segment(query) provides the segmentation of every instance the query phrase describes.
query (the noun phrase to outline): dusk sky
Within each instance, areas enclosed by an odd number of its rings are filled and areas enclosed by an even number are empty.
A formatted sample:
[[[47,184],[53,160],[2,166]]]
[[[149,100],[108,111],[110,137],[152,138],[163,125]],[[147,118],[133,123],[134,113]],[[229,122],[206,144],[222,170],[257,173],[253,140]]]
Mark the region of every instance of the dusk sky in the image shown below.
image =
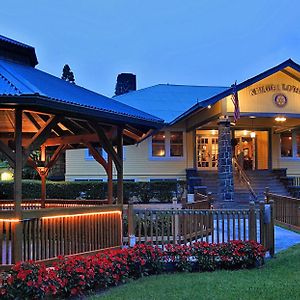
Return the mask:
[[[300,1],[266,1],[262,0],[240,1],[153,0],[149,1],[127,0],[87,0],[83,1],[59,0],[29,0],[13,1],[1,1],[0,18],[0,34],[35,46],[39,62],[38,68],[60,77],[63,65],[68,62],[75,75],[76,83],[110,97],[114,94],[115,83],[117,74],[123,72],[134,72],[137,76],[138,89],[160,83],[199,85],[230,85],[236,80],[240,82],[290,58],[300,63]]]

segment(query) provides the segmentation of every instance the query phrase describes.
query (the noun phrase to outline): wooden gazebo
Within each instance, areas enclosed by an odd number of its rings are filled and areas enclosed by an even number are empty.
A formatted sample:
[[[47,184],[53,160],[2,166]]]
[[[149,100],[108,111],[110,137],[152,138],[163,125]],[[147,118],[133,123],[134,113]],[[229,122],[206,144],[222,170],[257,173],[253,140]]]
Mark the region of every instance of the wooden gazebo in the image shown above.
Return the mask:
[[[10,39],[0,36],[0,150],[5,156],[14,171],[14,198],[5,211],[0,211],[0,264],[10,264],[19,260],[32,259],[40,260],[53,258],[60,254],[66,255],[94,251],[104,248],[121,245],[121,205],[123,201],[123,146],[137,143],[163,124],[162,120],[116,101],[73,84],[36,69],[37,60],[34,48]],[[92,203],[63,208],[46,205],[46,178],[51,168],[63,152],[68,149],[83,148],[88,148],[93,156],[106,170],[108,179],[108,205],[100,207]],[[22,202],[22,170],[26,163],[31,166],[40,174],[42,184],[40,203],[31,206],[27,202],[25,211]],[[113,163],[117,171],[117,205],[112,205],[112,167]],[[33,160],[31,153],[39,150],[39,160]],[[108,160],[104,159],[99,149],[104,149],[108,154]]]

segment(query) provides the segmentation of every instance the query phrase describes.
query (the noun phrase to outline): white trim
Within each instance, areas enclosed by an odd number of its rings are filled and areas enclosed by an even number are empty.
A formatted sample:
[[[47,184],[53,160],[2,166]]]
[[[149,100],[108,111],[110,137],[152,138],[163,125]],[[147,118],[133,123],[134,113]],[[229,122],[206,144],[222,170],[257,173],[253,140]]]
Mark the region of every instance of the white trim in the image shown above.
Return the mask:
[[[165,133],[165,156],[161,157],[156,156],[152,156],[152,136],[149,138],[148,143],[148,159],[151,161],[182,161],[186,159],[186,133],[184,129],[176,128],[172,129],[164,130],[160,130]],[[183,156],[174,157],[170,156],[170,132],[173,131],[179,131],[183,133]]]

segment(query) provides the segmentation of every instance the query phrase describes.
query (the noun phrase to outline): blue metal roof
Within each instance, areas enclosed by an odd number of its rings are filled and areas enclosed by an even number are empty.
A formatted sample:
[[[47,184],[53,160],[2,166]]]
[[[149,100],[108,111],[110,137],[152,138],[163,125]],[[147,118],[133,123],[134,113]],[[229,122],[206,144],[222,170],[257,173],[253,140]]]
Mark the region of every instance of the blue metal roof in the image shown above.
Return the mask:
[[[228,87],[208,86],[193,86],[183,85],[161,84],[130,92],[113,98],[121,102],[145,111],[148,113],[156,115],[164,120],[168,123],[172,121],[180,115],[189,109],[194,105],[202,102],[231,88]]]
[[[0,40],[8,43],[23,47],[24,48],[33,48],[33,49],[35,48],[31,46],[20,42],[4,36],[0,35]]]
[[[135,108],[131,107],[116,100],[104,96],[63,80],[44,72],[30,66],[12,62],[0,58],[0,96],[24,96],[29,95],[40,96],[51,101],[54,105],[57,103],[64,103],[69,105],[69,110],[73,107],[81,108],[82,111],[84,107],[93,113],[94,117],[98,113],[99,117],[101,112],[105,113],[106,117],[112,118],[119,116],[123,117],[125,121],[127,116],[128,122],[135,120],[143,120],[151,123],[162,123],[163,120]],[[4,101],[3,98],[0,103]]]

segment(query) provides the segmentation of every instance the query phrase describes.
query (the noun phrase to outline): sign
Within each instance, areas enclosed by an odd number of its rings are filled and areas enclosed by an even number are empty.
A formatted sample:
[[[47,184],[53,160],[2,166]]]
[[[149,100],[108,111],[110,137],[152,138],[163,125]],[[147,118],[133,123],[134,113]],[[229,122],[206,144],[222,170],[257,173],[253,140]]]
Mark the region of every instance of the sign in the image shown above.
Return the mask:
[[[250,89],[250,92],[249,92],[251,96],[255,96],[266,93],[271,92],[286,92],[295,93],[300,95],[300,87],[294,86],[296,85],[282,84],[268,84],[260,86]]]
[[[279,94],[275,94],[274,99],[274,101],[275,105],[276,105],[281,108],[285,106],[286,106],[286,105],[288,101],[287,97],[282,93],[277,93]]]

